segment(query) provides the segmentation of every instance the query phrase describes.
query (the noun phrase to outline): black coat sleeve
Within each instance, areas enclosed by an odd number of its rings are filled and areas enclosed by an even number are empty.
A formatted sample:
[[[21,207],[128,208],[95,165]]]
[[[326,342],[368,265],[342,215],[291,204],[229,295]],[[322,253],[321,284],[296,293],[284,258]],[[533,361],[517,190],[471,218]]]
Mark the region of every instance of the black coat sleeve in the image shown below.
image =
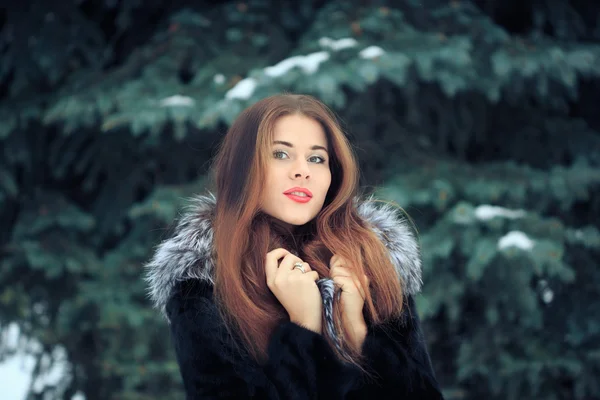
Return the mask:
[[[365,359],[365,365],[369,375],[362,379],[358,388],[347,398],[352,399],[374,398],[381,399],[395,398],[402,399],[444,399],[435,376],[427,349],[413,297],[408,295],[405,299],[404,311],[399,319],[393,320],[377,326],[369,326],[367,335],[363,344],[362,353]]]
[[[260,365],[235,343],[228,333],[212,299],[212,287],[199,281],[189,280],[178,284],[167,305],[167,309],[175,351],[181,374],[187,399],[235,399],[246,398],[279,399],[344,398],[359,375],[356,370],[341,363],[335,356],[329,345],[322,336],[291,322],[285,322],[276,328],[270,339],[266,364]]]

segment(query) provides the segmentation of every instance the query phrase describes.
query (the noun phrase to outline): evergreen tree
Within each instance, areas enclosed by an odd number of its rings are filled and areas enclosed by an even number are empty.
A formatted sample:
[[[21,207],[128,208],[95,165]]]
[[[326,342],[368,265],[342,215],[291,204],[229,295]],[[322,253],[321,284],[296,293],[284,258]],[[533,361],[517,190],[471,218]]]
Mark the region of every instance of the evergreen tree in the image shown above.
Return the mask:
[[[24,336],[42,344],[29,350],[38,359],[34,378],[52,367],[56,347],[64,348],[71,367],[58,385],[33,389],[32,397],[69,398],[79,390],[89,399],[176,399],[184,397],[167,327],[147,299],[142,267],[157,243],[167,235],[187,198],[204,190],[208,163],[220,138],[241,110],[266,95],[287,91],[316,95],[337,111],[359,155],[364,186],[407,210],[419,232],[424,260],[424,293],[417,298],[435,369],[448,399],[586,399],[600,397],[600,270],[600,117],[600,6],[592,2],[547,0],[524,3],[513,1],[281,1],[249,0],[244,2],[90,1],[53,3],[37,0],[27,6],[13,2],[0,16],[0,86],[4,89],[0,99],[0,251],[0,331],[16,322]],[[0,346],[0,360],[14,349]]]

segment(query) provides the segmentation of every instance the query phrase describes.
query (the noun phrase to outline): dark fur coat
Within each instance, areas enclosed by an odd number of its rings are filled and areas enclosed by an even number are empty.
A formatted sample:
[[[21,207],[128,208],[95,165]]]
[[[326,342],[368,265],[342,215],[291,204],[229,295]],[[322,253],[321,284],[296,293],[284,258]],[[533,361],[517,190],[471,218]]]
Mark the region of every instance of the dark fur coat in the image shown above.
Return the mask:
[[[421,266],[418,245],[409,227],[391,207],[377,206],[373,200],[356,200],[357,210],[387,247],[403,284],[405,306],[401,318],[376,326],[370,326],[362,350],[369,374],[365,375],[355,367],[340,361],[324,338],[320,335],[288,321],[277,327],[270,338],[267,363],[260,364],[253,360],[241,346],[241,342],[228,332],[213,300],[212,215],[216,200],[211,196],[198,196],[180,220],[172,237],[162,242],[147,266],[147,279],[154,304],[166,317],[170,326],[177,359],[188,399],[254,398],[263,399],[438,399],[442,398],[431,364],[415,307],[413,297],[421,289]],[[324,304],[327,329],[334,329],[330,318],[333,295],[333,286],[330,278],[318,281]]]

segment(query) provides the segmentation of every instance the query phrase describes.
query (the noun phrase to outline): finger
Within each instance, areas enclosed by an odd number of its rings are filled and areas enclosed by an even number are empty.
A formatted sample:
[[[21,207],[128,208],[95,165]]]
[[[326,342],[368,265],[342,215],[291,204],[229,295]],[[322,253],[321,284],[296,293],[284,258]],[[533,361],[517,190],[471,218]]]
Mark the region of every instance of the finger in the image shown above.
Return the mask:
[[[356,289],[356,285],[352,279],[348,277],[339,276],[333,279],[334,283],[338,285],[344,292],[352,292],[354,288],[355,289]]]
[[[339,256],[337,255],[333,255],[330,259],[329,266],[330,264],[330,267],[334,265],[339,258]]]
[[[309,271],[311,272],[307,272],[303,275],[305,275],[310,278],[316,282],[319,278],[318,272],[316,271]]]
[[[330,277],[333,278],[340,277],[344,277],[351,278],[354,282],[356,287],[361,291],[361,295],[364,297],[364,291],[362,283],[352,269],[352,268],[338,266],[330,269]],[[367,286],[369,285],[369,281],[366,275],[363,274],[364,280]]]
[[[305,273],[311,271],[312,271],[312,269],[308,263],[304,262],[302,262],[302,266],[304,270]],[[296,270],[303,272],[300,269],[296,268],[296,262],[295,262],[292,269],[295,271]]]
[[[299,262],[301,263],[303,262],[300,258],[295,255],[291,253],[288,253],[283,259],[279,265],[279,269],[291,271],[294,269],[294,264]],[[305,269],[306,271],[306,266]]]
[[[341,266],[345,264],[345,261],[342,257],[338,255],[334,255],[330,260],[330,264],[329,262],[330,268],[337,266]]]
[[[355,282],[351,277],[341,276],[337,276],[332,280],[337,284],[343,285],[347,286],[356,287],[356,283]]]
[[[278,269],[278,260],[287,255],[291,253],[287,250],[282,248],[278,248],[271,251],[267,253],[265,261],[265,271],[267,279],[268,284],[272,283]]]
[[[351,269],[345,267],[337,266],[336,267],[330,268],[330,275],[332,278],[336,276],[343,276],[351,277],[355,276]]]
[[[362,286],[358,280],[351,277],[339,276],[333,279],[335,283],[339,285],[343,292],[358,293],[364,300],[365,296],[365,292],[362,287]]]
[[[278,260],[283,257],[289,254],[291,254],[287,249],[281,248],[277,248],[267,253],[266,258],[269,259]]]
[[[339,256],[334,256],[336,257],[330,264],[330,269],[333,268],[337,268],[342,267],[352,269],[352,266],[343,258]]]

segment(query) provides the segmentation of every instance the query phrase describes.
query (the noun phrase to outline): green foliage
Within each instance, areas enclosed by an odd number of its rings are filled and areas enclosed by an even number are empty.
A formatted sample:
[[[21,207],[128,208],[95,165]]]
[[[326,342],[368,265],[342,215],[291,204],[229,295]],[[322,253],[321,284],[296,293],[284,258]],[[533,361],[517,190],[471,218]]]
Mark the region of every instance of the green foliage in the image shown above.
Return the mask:
[[[2,306],[2,325],[9,321],[28,321],[22,327],[23,334],[41,341],[43,348],[35,349],[33,355],[38,356],[60,344],[66,349],[70,361],[76,365],[74,380],[82,382],[80,388],[98,398],[111,398],[117,391],[120,398],[141,398],[139,393],[146,392],[167,399],[177,399],[183,396],[178,389],[179,371],[170,348],[165,341],[168,333],[165,321],[158,318],[155,310],[148,307],[145,284],[140,278],[142,267],[150,250],[177,216],[177,210],[183,203],[183,199],[202,189],[204,184],[200,181],[184,186],[159,189],[143,203],[132,205],[126,218],[131,227],[121,238],[117,245],[98,255],[98,233],[94,216],[81,210],[57,193],[41,193],[22,209],[11,240],[6,247],[7,255],[3,260],[0,281],[11,284],[0,295]]]
[[[406,208],[421,233],[424,262],[424,294],[418,298],[434,365],[448,398],[511,398],[586,399],[600,396],[598,384],[600,322],[592,317],[600,314],[598,265],[600,252],[600,122],[597,115],[600,55],[594,23],[577,6],[559,2],[538,2],[530,7],[537,17],[518,36],[502,19],[504,2],[448,2],[437,0],[362,3],[325,1],[308,2],[255,0],[208,5],[131,1],[67,4],[53,11],[56,21],[71,21],[45,35],[31,53],[18,46],[29,35],[43,32],[44,5],[35,3],[30,16],[9,12],[3,32],[21,28],[19,39],[1,44],[0,84],[11,89],[0,108],[0,250],[0,328],[17,321],[24,336],[38,339],[43,347],[30,350],[40,359],[59,345],[66,349],[74,377],[64,383],[71,394],[80,389],[89,398],[182,398],[182,390],[165,323],[150,307],[141,274],[152,249],[168,232],[186,199],[205,188],[208,163],[223,132],[242,109],[266,95],[287,91],[314,94],[335,109],[356,148],[363,173],[363,184]],[[52,50],[66,43],[79,56],[74,73],[71,56]],[[37,73],[47,75],[42,86],[36,80]],[[559,22],[560,9],[572,16]],[[553,27],[546,36],[540,24]]]
[[[600,46],[584,44],[561,44],[544,39],[529,41],[511,37],[468,2],[442,7],[431,14],[431,25],[453,25],[453,33],[421,31],[412,26],[401,10],[373,7],[357,8],[351,3],[333,3],[320,9],[311,27],[302,37],[290,56],[322,55],[322,62],[316,56],[312,70],[297,68],[291,73],[276,77],[264,54],[266,49],[279,56],[290,50],[282,31],[276,32],[272,25],[258,24],[269,19],[260,8],[251,20],[248,13],[227,6],[206,16],[186,10],[173,15],[167,31],[158,32],[150,42],[133,53],[127,63],[88,87],[68,87],[67,93],[59,93],[50,107],[39,116],[46,124],[62,122],[66,133],[99,123],[106,132],[124,125],[136,135],[149,131],[153,135],[159,134],[170,121],[174,124],[176,137],[180,139],[186,134],[186,123],[200,129],[213,129],[218,122],[229,123],[242,108],[266,95],[285,90],[312,93],[339,108],[345,107],[344,87],[361,91],[381,78],[404,91],[410,104],[416,101],[415,81],[436,84],[449,99],[460,93],[476,91],[494,103],[503,98],[516,103],[526,95],[551,108],[563,107],[576,96],[579,79],[599,77]],[[242,96],[228,90],[244,76],[243,84],[250,88]],[[354,43],[343,50],[335,50],[336,39],[351,38]],[[214,20],[219,21],[223,31],[214,29]],[[191,73],[191,78],[182,80],[180,74]],[[17,113],[8,119],[20,119]],[[229,52],[221,51],[225,45]]]
[[[27,3],[27,7],[23,4],[6,4],[6,22],[1,30],[3,40],[0,46],[2,57],[0,65],[0,83],[10,82],[8,96],[17,97],[32,86],[51,87],[63,82],[70,73],[83,66],[90,67],[105,60],[110,54],[104,53],[109,50],[99,27],[87,23],[85,16],[72,2],[64,2],[50,5],[48,2],[36,0]]]
[[[488,15],[494,18],[494,20],[503,25],[517,25],[525,18],[530,18],[529,25],[521,26],[522,30],[530,31],[533,36],[548,35],[564,40],[575,40],[588,41],[600,39],[600,31],[597,18],[598,12],[593,3],[582,1],[565,2],[549,0],[544,0],[532,2],[513,3],[500,0],[476,1]]]
[[[424,252],[425,292],[418,305],[424,318],[435,320],[428,337],[434,348],[446,346],[447,336],[461,339],[444,359],[456,368],[456,384],[470,387],[473,397],[490,396],[506,399],[533,398],[555,399],[593,397],[598,389],[595,376],[600,367],[600,360],[594,356],[579,356],[585,354],[597,354],[600,335],[600,322],[590,318],[590,310],[600,310],[598,275],[595,270],[600,252],[600,231],[593,221],[585,219],[566,225],[578,202],[599,203],[590,197],[600,186],[598,169],[583,165],[541,171],[509,163],[479,166],[441,162],[430,168],[401,172],[406,166],[395,167],[396,177],[380,190],[380,195],[401,204],[425,231],[421,236]],[[573,290],[582,298],[573,301]],[[564,340],[566,335],[579,340]],[[558,376],[564,384],[555,381]],[[443,331],[435,332],[442,325]]]

